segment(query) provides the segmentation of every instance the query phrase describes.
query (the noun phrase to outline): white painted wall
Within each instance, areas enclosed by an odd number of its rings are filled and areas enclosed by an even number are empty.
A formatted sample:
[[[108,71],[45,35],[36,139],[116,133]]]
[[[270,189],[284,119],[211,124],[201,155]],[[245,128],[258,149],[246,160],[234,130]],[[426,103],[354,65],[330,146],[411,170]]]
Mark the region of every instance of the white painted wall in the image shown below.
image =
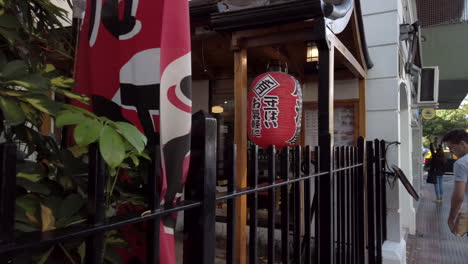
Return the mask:
[[[410,99],[408,86],[404,83],[401,83],[399,92],[400,94],[400,106],[399,110],[400,114],[400,124],[399,129],[400,140],[399,166],[408,178],[409,182],[413,182],[412,167],[412,132],[410,121],[411,123],[411,112],[409,108]],[[416,224],[416,217],[413,203],[413,199],[408,193],[404,186],[400,183],[399,189],[401,220],[401,226],[405,232],[409,232],[411,234],[415,234]]]
[[[406,54],[406,46],[399,41],[399,25],[403,23],[412,23],[416,17],[414,6],[414,0],[361,0],[365,33],[371,58],[375,66],[369,70],[368,75],[366,95],[367,123],[367,139],[381,138],[389,142],[400,141],[401,145],[393,145],[388,149],[387,158],[389,164],[395,164],[403,170],[411,182],[413,181],[413,168],[412,164],[413,144],[413,134],[411,126],[411,93],[409,84],[400,88],[400,83],[408,83],[405,76],[399,76],[399,54]],[[415,212],[412,199],[400,182],[393,188],[387,187],[387,229],[388,238],[383,247],[384,263],[406,263],[406,243],[404,239],[406,232],[415,233]]]

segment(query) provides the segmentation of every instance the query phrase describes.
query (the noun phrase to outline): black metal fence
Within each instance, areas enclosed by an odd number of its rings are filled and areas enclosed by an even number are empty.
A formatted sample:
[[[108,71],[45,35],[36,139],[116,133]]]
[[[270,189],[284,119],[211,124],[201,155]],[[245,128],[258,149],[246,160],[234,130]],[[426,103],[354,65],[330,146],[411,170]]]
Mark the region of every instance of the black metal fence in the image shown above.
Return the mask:
[[[248,222],[249,227],[248,264],[258,263],[258,209],[259,193],[267,191],[268,230],[267,255],[268,263],[358,263],[382,263],[381,246],[386,236],[386,222],[384,164],[385,141],[364,142],[364,138],[359,138],[357,146],[336,147],[329,151],[330,171],[321,171],[320,166],[323,162],[319,147],[300,147],[288,148],[278,151],[271,147],[267,150],[267,182],[259,182],[258,147],[250,149],[249,186],[242,189],[235,189],[235,154],[231,162],[227,192],[216,193],[216,120],[199,113],[193,118],[191,164],[185,192],[185,199],[172,208],[159,208],[157,168],[155,163],[154,174],[149,177],[150,191],[146,200],[150,214],[131,214],[105,219],[103,206],[105,164],[95,148],[91,148],[88,194],[88,223],[52,231],[27,233],[18,237],[14,236],[14,206],[16,170],[15,165],[15,146],[8,144],[0,145],[0,167],[2,174],[0,180],[0,263],[14,263],[16,253],[34,248],[42,247],[69,240],[86,239],[86,264],[99,263],[102,255],[104,232],[127,225],[146,221],[148,225],[147,240],[147,263],[159,263],[159,220],[162,215],[184,211],[184,263],[214,263],[216,246],[216,202],[227,201],[226,263],[234,263],[237,252],[235,237],[236,229],[236,197],[248,195]],[[319,246],[325,240],[332,241],[332,256],[324,256]],[[274,232],[276,228],[281,228],[280,254],[275,251],[276,243]],[[322,221],[330,221],[331,230],[320,230]],[[277,195],[281,197],[279,207],[276,201]]]

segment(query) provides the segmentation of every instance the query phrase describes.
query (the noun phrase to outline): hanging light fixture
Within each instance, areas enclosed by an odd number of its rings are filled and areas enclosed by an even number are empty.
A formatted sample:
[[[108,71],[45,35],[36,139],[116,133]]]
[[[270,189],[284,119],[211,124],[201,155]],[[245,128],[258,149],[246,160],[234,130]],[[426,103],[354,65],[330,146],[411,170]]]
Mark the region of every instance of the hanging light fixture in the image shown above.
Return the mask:
[[[216,114],[223,113],[224,110],[222,106],[214,106],[211,108],[211,112]]]
[[[318,62],[319,56],[319,52],[317,47],[315,43],[313,42],[308,42],[307,45],[307,62]]]

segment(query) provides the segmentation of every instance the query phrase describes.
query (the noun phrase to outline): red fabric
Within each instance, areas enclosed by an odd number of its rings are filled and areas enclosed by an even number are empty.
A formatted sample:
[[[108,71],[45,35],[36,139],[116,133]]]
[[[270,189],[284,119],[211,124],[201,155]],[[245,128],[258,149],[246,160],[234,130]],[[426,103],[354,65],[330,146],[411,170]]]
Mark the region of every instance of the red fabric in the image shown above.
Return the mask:
[[[126,120],[132,123],[142,131],[160,132],[161,136],[162,173],[161,192],[162,202],[168,201],[171,203],[179,197],[187,175],[190,154],[191,105],[190,32],[188,6],[188,0],[87,0],[87,7],[80,35],[76,71],[76,81],[78,85],[74,91],[93,97],[100,102],[90,106],[75,102],[76,105],[120,121]],[[170,264],[175,263],[175,256],[173,232],[173,221],[161,221],[160,262]],[[160,103],[155,99],[160,92]],[[149,139],[158,142],[157,138]],[[148,118],[142,119],[141,114]]]
[[[288,146],[293,146],[296,142],[300,134],[302,106],[302,93],[301,88],[298,82],[294,77],[282,72],[268,72],[258,76],[252,83],[249,91],[248,130],[248,136],[254,143],[264,148],[273,145],[278,149]]]

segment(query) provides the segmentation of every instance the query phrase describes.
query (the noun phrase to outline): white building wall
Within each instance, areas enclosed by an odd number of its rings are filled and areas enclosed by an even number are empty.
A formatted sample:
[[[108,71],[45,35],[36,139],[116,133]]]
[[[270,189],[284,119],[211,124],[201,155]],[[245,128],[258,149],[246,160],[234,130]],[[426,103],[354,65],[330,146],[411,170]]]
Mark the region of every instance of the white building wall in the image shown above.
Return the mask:
[[[399,141],[402,145],[393,145],[388,149],[387,158],[389,164],[395,164],[402,169],[411,182],[413,169],[411,163],[412,145],[413,137],[410,123],[411,119],[411,92],[408,85],[399,85],[406,82],[405,77],[399,75],[399,60],[402,46],[399,37],[399,25],[403,23],[411,23],[408,19],[411,6],[407,4],[407,0],[361,0],[364,28],[370,56],[374,64],[373,68],[369,70],[368,75],[366,95],[367,123],[367,139],[381,138],[389,142]],[[387,187],[387,240],[383,247],[384,263],[406,263],[406,249],[405,234],[415,232],[415,212],[412,199],[399,181],[394,188]]]

